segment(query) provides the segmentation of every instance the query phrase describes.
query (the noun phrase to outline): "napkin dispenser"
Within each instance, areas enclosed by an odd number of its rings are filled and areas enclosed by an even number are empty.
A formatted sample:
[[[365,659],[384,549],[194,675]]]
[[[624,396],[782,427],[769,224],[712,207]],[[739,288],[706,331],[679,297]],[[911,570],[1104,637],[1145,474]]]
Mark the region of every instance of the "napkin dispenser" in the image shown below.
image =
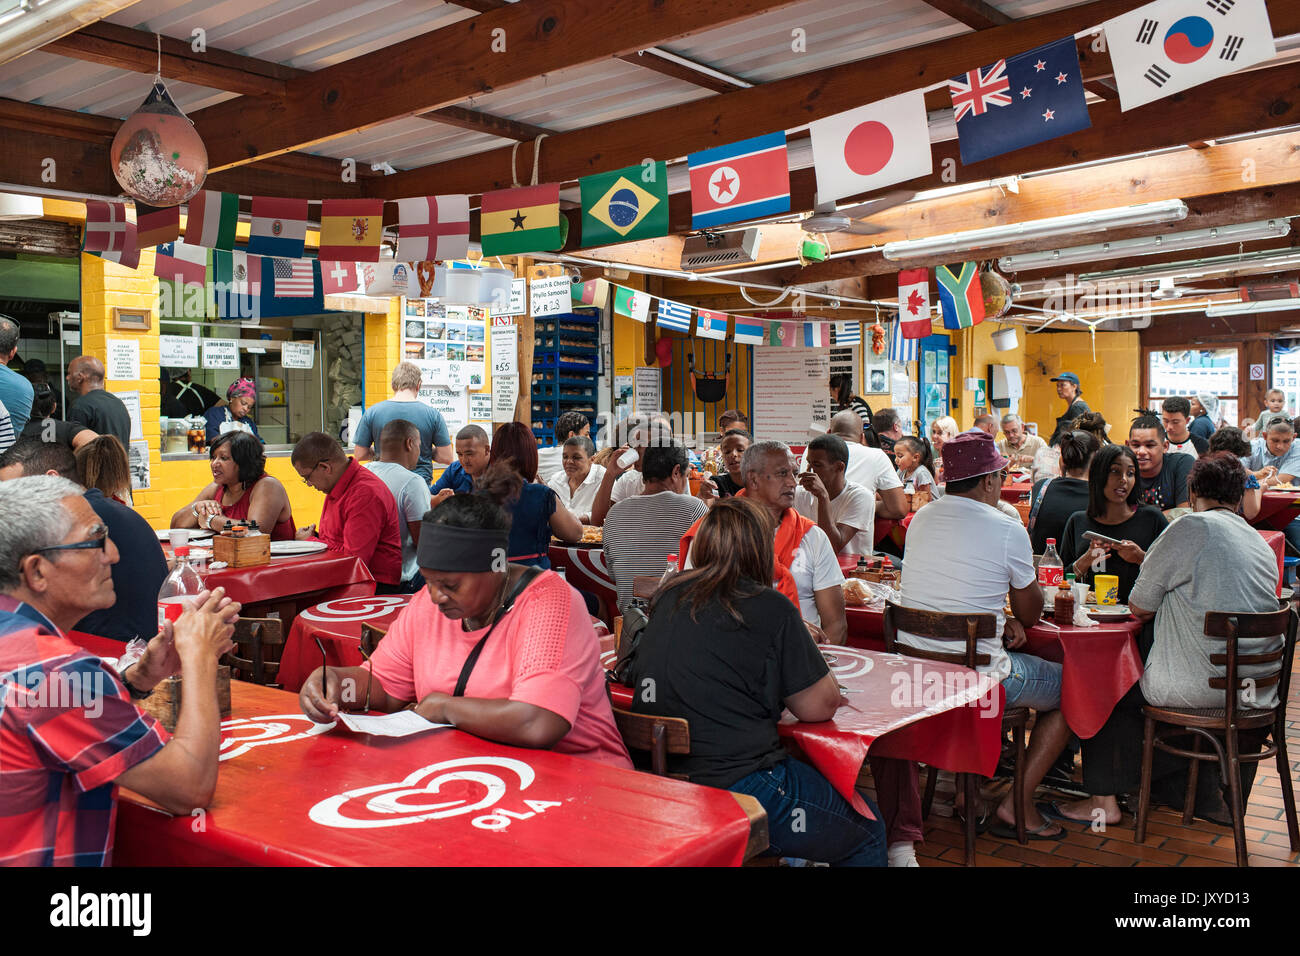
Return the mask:
[[[169,677],[158,683],[148,697],[138,702],[141,709],[155,718],[170,734],[175,732],[181,709],[183,682],[181,677]],[[231,668],[226,665],[219,665],[217,669],[215,691],[217,695],[219,712],[222,719],[230,718],[232,712],[231,699]]]
[[[213,560],[223,562],[231,568],[249,567],[270,564],[270,535],[256,531],[255,524],[251,529],[228,522],[226,528],[212,539]]]

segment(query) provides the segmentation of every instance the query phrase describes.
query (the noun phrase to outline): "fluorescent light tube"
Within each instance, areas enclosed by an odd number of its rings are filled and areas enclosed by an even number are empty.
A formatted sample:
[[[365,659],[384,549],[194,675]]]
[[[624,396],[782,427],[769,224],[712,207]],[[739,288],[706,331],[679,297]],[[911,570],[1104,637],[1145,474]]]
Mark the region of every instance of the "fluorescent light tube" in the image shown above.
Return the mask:
[[[1207,316],[1212,318],[1239,315],[1283,311],[1295,311],[1300,310],[1300,299],[1283,299],[1262,301],[1242,302],[1214,303],[1207,306],[1205,310]]]
[[[1141,204],[1087,213],[1074,214],[918,239],[887,243],[881,251],[884,258],[891,261],[950,253],[959,253],[1011,242],[1160,223],[1185,219],[1188,211],[1185,203],[1176,199]]]
[[[1282,237],[1290,232],[1289,220],[1271,219],[1153,236],[1128,239],[1050,250],[1043,250],[1001,257],[997,263],[1003,272],[1048,268],[1130,256],[1152,255],[1172,251],[1201,248],[1215,245]]]

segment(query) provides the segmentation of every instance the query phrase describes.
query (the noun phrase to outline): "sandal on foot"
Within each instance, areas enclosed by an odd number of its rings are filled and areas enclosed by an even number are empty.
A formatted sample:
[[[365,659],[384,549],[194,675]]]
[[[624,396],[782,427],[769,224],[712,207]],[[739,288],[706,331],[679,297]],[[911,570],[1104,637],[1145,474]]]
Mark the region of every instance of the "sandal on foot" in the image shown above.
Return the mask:
[[[1049,841],[1053,842],[1065,839],[1066,831],[1062,827],[1057,834],[1047,834],[1043,832],[1055,825],[1054,821],[1049,819],[1037,827],[1025,826],[1025,835],[1028,841]],[[1007,824],[999,819],[988,828],[989,835],[1018,842],[1015,824]]]

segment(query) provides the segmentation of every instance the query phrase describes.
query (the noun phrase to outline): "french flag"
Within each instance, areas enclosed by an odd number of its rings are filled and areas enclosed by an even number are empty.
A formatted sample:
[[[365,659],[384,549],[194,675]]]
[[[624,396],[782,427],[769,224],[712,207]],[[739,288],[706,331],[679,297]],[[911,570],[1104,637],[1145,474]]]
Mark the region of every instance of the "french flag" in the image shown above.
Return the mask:
[[[821,347],[830,345],[829,323],[817,322],[804,323],[803,332],[803,347]]]

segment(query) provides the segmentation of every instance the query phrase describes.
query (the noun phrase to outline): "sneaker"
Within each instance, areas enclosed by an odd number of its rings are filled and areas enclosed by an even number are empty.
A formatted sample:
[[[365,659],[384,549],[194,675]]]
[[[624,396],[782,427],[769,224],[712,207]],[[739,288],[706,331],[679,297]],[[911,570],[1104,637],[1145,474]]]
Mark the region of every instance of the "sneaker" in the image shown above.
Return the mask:
[[[919,867],[913,844],[909,842],[893,844],[888,849],[888,867]]]

